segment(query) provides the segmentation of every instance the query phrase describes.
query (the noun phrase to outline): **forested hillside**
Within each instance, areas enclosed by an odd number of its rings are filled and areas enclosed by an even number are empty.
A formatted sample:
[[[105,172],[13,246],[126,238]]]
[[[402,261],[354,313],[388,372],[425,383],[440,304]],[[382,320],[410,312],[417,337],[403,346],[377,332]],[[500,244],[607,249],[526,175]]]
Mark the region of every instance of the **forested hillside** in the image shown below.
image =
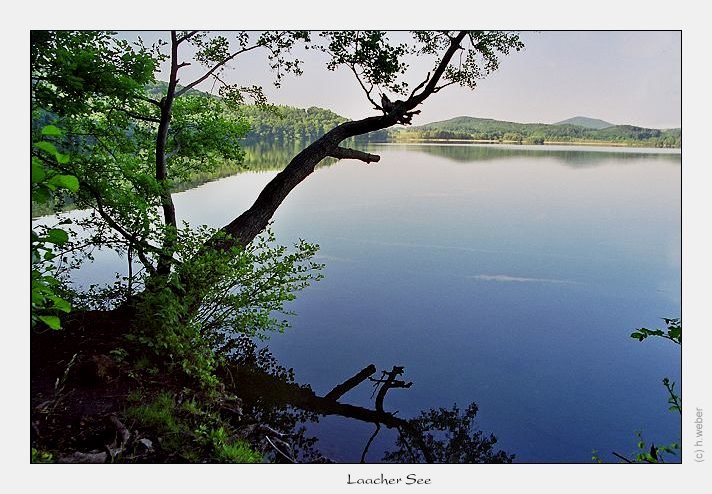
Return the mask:
[[[562,142],[579,143],[591,142],[652,147],[681,147],[681,129],[651,129],[627,125],[617,125],[598,129],[571,124],[518,123],[462,116],[451,119],[393,132],[392,138],[399,141],[408,140],[439,140],[443,139],[474,140],[531,144],[558,143]]]

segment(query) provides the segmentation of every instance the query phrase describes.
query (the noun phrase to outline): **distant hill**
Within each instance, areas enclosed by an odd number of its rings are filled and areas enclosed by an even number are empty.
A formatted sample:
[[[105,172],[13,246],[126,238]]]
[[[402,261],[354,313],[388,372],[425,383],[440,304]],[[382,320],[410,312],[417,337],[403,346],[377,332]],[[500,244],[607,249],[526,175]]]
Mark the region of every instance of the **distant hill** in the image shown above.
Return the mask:
[[[412,140],[464,140],[534,144],[555,143],[595,143],[653,147],[681,147],[681,129],[651,129],[628,125],[614,125],[599,120],[605,127],[594,128],[572,123],[583,117],[578,117],[556,124],[530,123],[520,123],[465,116],[460,116],[448,120],[435,122],[416,127],[391,131],[389,137],[393,140],[401,141]],[[595,122],[594,118],[585,120]]]
[[[576,116],[556,123],[553,125],[564,125],[568,124],[572,125],[576,125],[587,128],[594,129],[602,129],[615,126],[614,124],[598,119],[580,116]]]
[[[681,144],[681,129],[650,129],[628,125],[615,125],[602,120],[578,116],[554,124],[532,123],[521,123],[466,116],[462,116],[414,127],[383,129],[352,139],[357,142],[388,142],[433,140],[437,141],[454,140],[533,144],[555,143],[604,144],[656,147],[679,148]],[[240,112],[251,126],[244,143],[283,143],[287,142],[306,143],[313,141],[347,119],[327,109],[312,107],[307,109],[276,105],[267,109],[251,106],[243,107]],[[164,92],[166,83],[158,82],[146,88],[150,94],[157,97]],[[201,95],[199,91],[191,90],[188,94]]]

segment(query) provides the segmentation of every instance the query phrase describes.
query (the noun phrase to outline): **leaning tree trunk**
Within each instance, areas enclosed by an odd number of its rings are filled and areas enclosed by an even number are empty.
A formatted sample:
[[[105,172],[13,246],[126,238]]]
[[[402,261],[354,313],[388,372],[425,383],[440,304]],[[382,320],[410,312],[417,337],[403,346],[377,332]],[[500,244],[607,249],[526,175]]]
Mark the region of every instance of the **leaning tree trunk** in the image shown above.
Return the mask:
[[[379,156],[339,146],[343,141],[349,138],[390,127],[399,123],[409,124],[413,115],[420,112],[414,109],[438,90],[438,83],[456,52],[461,49],[461,43],[468,32],[462,31],[451,39],[450,45],[430,77],[417,87],[405,101],[396,101],[387,108],[381,108],[385,114],[342,123],[325,134],[296,155],[283,170],[266,185],[252,206],[228,224],[221,228],[219,235],[208,241],[197,255],[183,266],[177,268],[178,281],[176,295],[182,298],[189,308],[188,317],[197,310],[204,295],[214,283],[215,279],[211,275],[210,270],[201,269],[201,274],[199,279],[190,275],[191,262],[199,262],[206,252],[227,252],[234,248],[243,248],[250,244],[267,226],[277,209],[292,190],[312,173],[319,162],[328,157],[340,159],[357,159],[367,163],[379,161]],[[215,276],[219,276],[216,270]]]

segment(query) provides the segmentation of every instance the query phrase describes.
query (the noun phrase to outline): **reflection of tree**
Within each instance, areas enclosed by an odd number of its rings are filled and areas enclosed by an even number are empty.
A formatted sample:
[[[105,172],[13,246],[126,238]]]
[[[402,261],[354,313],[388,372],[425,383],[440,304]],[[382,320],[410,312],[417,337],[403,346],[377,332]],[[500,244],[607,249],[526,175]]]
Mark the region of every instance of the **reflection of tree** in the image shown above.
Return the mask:
[[[445,144],[407,144],[402,145],[389,145],[388,149],[415,151],[433,155],[453,161],[462,163],[490,161],[507,158],[547,157],[555,160],[561,164],[575,168],[585,168],[610,164],[612,159],[617,162],[634,163],[643,158],[667,161],[673,164],[680,162],[680,154],[674,153],[650,153],[642,151],[630,152],[623,151],[618,152],[599,150],[577,150],[564,147],[559,148],[545,147],[526,147],[495,145],[469,144],[465,145]],[[381,149],[376,147],[378,145],[370,145],[366,149],[370,150]]]
[[[254,342],[243,336],[231,341],[232,350],[225,383],[231,383],[234,391],[242,400],[242,411],[248,423],[243,426],[244,438],[259,446],[267,458],[274,462],[281,463],[287,461],[319,462],[328,461],[314,447],[317,438],[307,437],[305,427],[301,424],[318,421],[318,417],[315,413],[292,406],[282,396],[291,389],[298,388],[311,389],[307,386],[295,385],[293,370],[284,368],[266,348],[258,350]]]
[[[495,452],[493,448],[497,441],[496,437],[492,434],[487,436],[481,431],[474,429],[474,421],[478,408],[475,403],[471,403],[461,416],[458,406],[453,404],[452,409],[439,408],[422,412],[420,416],[409,421],[412,430],[423,444],[425,449],[431,458],[431,462],[440,463],[511,463],[515,457],[500,450]],[[401,433],[396,442],[398,449],[385,454],[383,461],[401,463],[416,463],[425,461],[422,448],[414,447],[411,435]]]
[[[261,142],[248,144],[244,147],[245,153],[243,164],[244,169],[248,171],[281,171],[293,156],[306,146],[310,142],[299,140],[287,142]],[[320,162],[319,166],[330,166],[338,161],[333,158],[326,158]]]
[[[320,397],[308,385],[295,384],[293,370],[282,368],[266,347],[258,351],[253,342],[244,337],[236,340],[235,351],[231,358],[231,380],[235,391],[243,401],[243,411],[255,422],[244,427],[247,436],[266,450],[272,450],[274,461],[327,461],[314,447],[316,438],[307,438],[302,424],[309,421],[318,421],[318,416],[335,415],[375,424],[376,430],[364,447],[361,461],[365,461],[369,446],[382,426],[398,430],[397,451],[386,453],[385,462],[469,463],[509,463],[514,456],[501,451],[492,451],[497,438],[474,429],[473,422],[478,409],[475,403],[470,404],[461,416],[456,405],[451,410],[441,409],[422,412],[420,416],[409,421],[384,410],[384,401],[388,392],[395,388],[408,389],[412,383],[397,379],[404,373],[404,368],[395,366],[389,371],[384,371],[378,380],[371,377],[377,372],[373,363]],[[339,402],[343,395],[365,381],[375,382],[375,405],[373,409]]]

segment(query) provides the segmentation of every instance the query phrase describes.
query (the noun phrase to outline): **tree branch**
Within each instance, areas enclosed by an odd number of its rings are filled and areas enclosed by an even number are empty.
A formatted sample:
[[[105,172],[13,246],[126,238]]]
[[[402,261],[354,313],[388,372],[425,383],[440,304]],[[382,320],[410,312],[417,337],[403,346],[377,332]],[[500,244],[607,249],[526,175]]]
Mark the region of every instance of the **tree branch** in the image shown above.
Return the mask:
[[[341,142],[347,138],[390,127],[402,120],[403,116],[425,100],[433,91],[453,56],[460,47],[460,43],[468,32],[462,30],[452,41],[422,92],[405,101],[396,103],[396,109],[388,114],[370,117],[340,124],[303,150],[292,159],[285,169],[266,185],[253,205],[230,223],[222,228],[222,232],[228,234],[228,239],[209,241],[206,247],[226,250],[236,246],[246,246],[264,229],[280,204],[294,188],[313,172],[316,165],[325,157],[334,155],[345,156],[345,152],[336,150]]]
[[[373,87],[369,90],[367,90],[353,64],[350,64],[349,66],[359,84],[365,93],[367,98],[374,106],[378,110],[382,110],[382,107],[373,100],[370,95]]]
[[[418,90],[419,90],[429,81],[431,73],[429,71],[424,81],[420,83],[417,87],[414,88],[409,97],[410,98],[412,98]]]
[[[220,68],[233,59],[239,55],[252,50],[261,46],[263,46],[259,44],[252,45],[253,46],[236,51],[219,62],[203,75],[191,83],[183,87],[175,93],[175,98],[179,97],[184,94],[188,91],[207,79],[212,75]]]
[[[108,225],[126,239],[130,246],[134,247],[139,258],[144,266],[150,274],[155,274],[155,269],[151,263],[147,258],[142,248],[140,247],[151,247],[140,242],[136,239],[136,235],[132,235],[127,231],[106,212],[103,205],[100,194],[89,184],[85,182],[81,182],[95,199],[97,207],[97,211],[101,217],[105,220]]]
[[[160,101],[144,96],[137,95],[135,98],[142,101],[150,103],[160,108],[161,104],[160,105]]]
[[[155,117],[147,116],[139,114],[130,110],[124,108],[114,107],[114,109],[122,112],[133,118],[144,121],[149,122],[156,123],[160,123],[160,119]]]
[[[370,364],[355,375],[342,383],[336,386],[328,393],[324,397],[324,399],[336,401],[347,392],[349,391],[365,380],[370,376],[376,372],[376,368],[374,364]]]
[[[236,247],[245,247],[264,230],[278,208],[292,190],[312,173],[319,162],[329,156],[340,158],[356,158],[367,162],[376,161],[377,156],[340,148],[339,144],[348,138],[387,128],[399,123],[408,123],[415,113],[414,108],[425,100],[432,92],[460,45],[467,32],[462,30],[453,40],[421,92],[404,101],[396,101],[394,110],[386,114],[369,117],[359,120],[345,122],[335,127],[297,154],[282,171],[275,176],[262,190],[252,206],[221,229],[219,234],[207,241],[193,259],[198,259],[207,251],[214,250],[224,252]],[[188,274],[182,273],[183,286],[191,287],[191,292],[198,294],[203,292],[206,288],[204,280],[193,280]],[[194,302],[194,310],[200,306],[199,295]]]
[[[434,71],[431,79],[420,94],[413,96],[407,100],[407,103],[412,104],[411,109],[424,101],[433,92],[455,53],[461,48],[460,44],[467,34],[467,31],[460,31],[456,36],[452,37],[450,46]]]
[[[631,464],[634,462],[616,452],[612,452],[612,454],[625,462]]]
[[[453,80],[436,87],[433,89],[433,93],[437,93],[438,92],[444,88],[457,83],[459,81]]]
[[[370,447],[370,446],[380,430],[380,423],[376,423],[376,427],[374,432],[370,438],[369,439],[365,446],[361,456],[360,463],[365,463],[366,456]]]
[[[380,156],[353,149],[341,147],[337,147],[327,155],[337,159],[357,159],[365,162],[366,163],[377,162],[380,160]]]
[[[199,32],[196,30],[194,31],[190,31],[185,33],[184,35],[177,38],[176,41],[179,44],[189,39]]]

